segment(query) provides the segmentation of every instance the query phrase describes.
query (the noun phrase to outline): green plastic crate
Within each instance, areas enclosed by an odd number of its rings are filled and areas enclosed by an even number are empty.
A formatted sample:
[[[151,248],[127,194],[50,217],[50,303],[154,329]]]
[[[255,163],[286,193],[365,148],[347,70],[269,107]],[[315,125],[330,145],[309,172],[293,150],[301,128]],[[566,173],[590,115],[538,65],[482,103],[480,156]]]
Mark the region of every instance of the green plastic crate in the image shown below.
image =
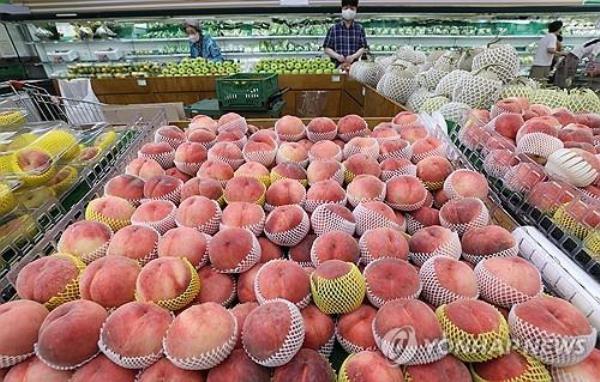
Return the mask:
[[[278,79],[277,74],[239,73],[223,78],[216,79],[216,91],[219,102],[220,108],[224,110],[269,110],[269,99],[278,91]]]

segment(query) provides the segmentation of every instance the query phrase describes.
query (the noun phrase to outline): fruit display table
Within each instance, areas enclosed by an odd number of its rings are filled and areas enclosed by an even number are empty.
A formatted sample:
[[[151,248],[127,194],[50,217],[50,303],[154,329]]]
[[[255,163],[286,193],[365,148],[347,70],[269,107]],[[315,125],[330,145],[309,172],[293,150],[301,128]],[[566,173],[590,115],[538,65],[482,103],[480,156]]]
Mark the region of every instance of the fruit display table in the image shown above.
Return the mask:
[[[205,115],[214,118],[218,118],[227,113],[229,111],[220,109],[218,99],[210,99],[202,100],[186,107],[186,114],[192,117],[199,115]],[[274,103],[271,109],[264,111],[242,112],[238,112],[239,114],[249,118],[255,118],[266,117],[275,118],[281,116],[285,105],[285,101],[281,100]]]

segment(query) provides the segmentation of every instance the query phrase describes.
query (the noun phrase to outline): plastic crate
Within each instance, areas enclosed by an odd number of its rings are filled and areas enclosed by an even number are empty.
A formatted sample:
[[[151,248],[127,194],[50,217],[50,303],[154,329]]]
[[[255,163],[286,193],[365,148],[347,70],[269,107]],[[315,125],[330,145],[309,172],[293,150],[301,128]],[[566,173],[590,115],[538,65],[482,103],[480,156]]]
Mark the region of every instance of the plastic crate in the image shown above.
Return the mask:
[[[269,99],[278,91],[278,79],[277,74],[239,73],[223,78],[216,79],[216,91],[221,109],[228,110],[269,110]]]

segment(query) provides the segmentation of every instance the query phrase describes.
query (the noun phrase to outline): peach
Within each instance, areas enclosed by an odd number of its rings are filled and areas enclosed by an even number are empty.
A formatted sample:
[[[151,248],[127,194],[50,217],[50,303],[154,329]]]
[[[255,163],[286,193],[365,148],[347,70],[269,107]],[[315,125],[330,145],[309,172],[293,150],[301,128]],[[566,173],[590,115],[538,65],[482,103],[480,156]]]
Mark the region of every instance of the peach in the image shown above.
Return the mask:
[[[48,366],[37,357],[33,357],[9,369],[0,369],[0,377],[2,377],[4,372],[8,371],[2,380],[5,382],[36,382],[40,381],[49,382],[68,382],[71,380],[72,372],[64,370],[55,370]]]
[[[254,362],[264,366],[275,367],[288,363],[301,348],[305,333],[300,312],[292,303],[282,299],[277,299],[266,302],[255,309],[246,317],[242,331],[242,340],[244,349]]]
[[[206,302],[186,309],[175,318],[168,329],[163,343],[166,356],[174,365],[180,368],[195,370],[206,370],[216,366],[225,360],[232,351],[237,339],[236,320],[232,313],[219,304],[212,302]]]
[[[236,123],[243,119],[243,117],[236,113],[232,112],[228,112],[220,117],[217,122],[217,125],[219,128],[230,126],[234,123]]]
[[[552,121],[548,121],[536,118],[527,121],[518,131],[516,137],[516,142],[518,143],[522,140],[525,135],[529,134],[538,133],[547,135],[551,137],[558,137],[558,133],[560,125],[557,126],[552,124]]]
[[[307,235],[310,228],[309,220],[305,211],[299,205],[287,205],[277,207],[268,214],[265,224],[265,233],[268,238],[277,245],[290,247],[296,245]]]
[[[137,377],[138,378],[136,382],[154,382],[158,381],[165,382],[204,382],[203,376],[197,371],[180,369],[174,365],[166,358],[163,358],[148,368],[141,371]]]
[[[338,130],[338,135],[343,141],[347,142],[354,137],[359,136],[365,136],[369,132],[367,123],[363,118],[357,115],[351,114],[343,117],[339,119],[337,124]]]
[[[403,382],[404,380],[402,369],[388,361],[381,353],[374,351],[362,351],[354,354],[350,354],[344,363],[339,375],[343,375],[348,382],[375,382],[384,380],[388,382]]]
[[[489,223],[489,213],[484,203],[480,199],[468,197],[470,198],[458,199],[454,199],[447,202],[440,210],[440,221],[442,226],[456,231],[461,237],[468,229],[485,226]]]
[[[136,176],[124,174],[112,178],[106,185],[103,192],[107,195],[120,197],[134,203],[139,202],[144,196],[144,187],[145,183],[144,180]]]
[[[111,229],[106,225],[102,223],[94,221],[88,221],[82,220],[68,226],[61,236],[57,246],[58,252],[67,253],[79,258],[83,261],[87,263],[91,262],[96,258],[105,254],[109,242],[112,237]]]
[[[202,287],[194,302],[197,303],[214,302],[226,307],[235,299],[236,293],[236,285],[235,278],[231,275],[217,272],[212,266],[205,266],[198,271],[198,275],[201,281]]]
[[[274,259],[278,259],[283,258],[283,249],[276,244],[272,242],[267,238],[263,236],[258,237],[258,241],[261,248],[261,256],[259,262],[264,263]]]
[[[30,354],[34,352],[34,345],[38,339],[38,332],[43,322],[48,314],[48,310],[42,304],[28,300],[16,300],[3,303],[0,307],[0,359],[2,359],[2,366],[13,366],[10,358],[15,357],[15,364],[17,363],[18,357]]]
[[[495,149],[490,151],[484,160],[484,168],[488,175],[496,177],[501,177],[513,166],[517,165],[520,162],[514,152],[508,149]]]
[[[312,265],[311,254],[311,249],[314,242],[317,237],[315,234],[308,234],[300,243],[294,246],[289,249],[288,253],[289,259],[298,263],[302,266],[308,265]]]
[[[515,257],[495,257],[486,259],[480,262],[474,270],[478,280],[481,298],[500,307],[509,308],[513,305],[524,302],[542,293],[543,287],[540,273],[537,268],[527,261],[522,258],[514,256]]]
[[[503,181],[504,179],[504,185],[510,190],[515,192],[528,193],[538,184],[546,180],[546,175],[542,167],[535,163],[522,162],[510,168],[508,172],[504,174]]]
[[[51,364],[56,368],[73,369],[90,360],[98,351],[98,340],[101,327],[108,315],[105,309],[100,305],[88,300],[75,300],[62,305],[48,314],[39,330],[36,351],[37,356],[47,364]],[[73,346],[76,342],[77,346]]]
[[[278,120],[275,124],[275,130],[280,140],[285,141],[297,141],[301,139],[305,136],[305,131],[306,127],[300,118],[294,116],[286,115]]]
[[[259,382],[270,382],[271,380],[270,370],[253,362],[243,349],[236,349],[231,353],[227,359],[217,366],[208,371],[206,382],[223,382],[236,381]]]
[[[409,244],[410,256],[413,263],[420,266],[431,257],[438,255],[445,255],[453,257],[457,259],[460,257],[461,253],[460,241],[456,233],[447,228],[434,225],[422,229],[415,232],[409,240]]]
[[[105,196],[91,200],[86,208],[86,220],[91,221],[97,221],[102,222],[110,226],[113,231],[117,231],[121,228],[130,224],[130,220],[135,210],[134,206],[126,200],[122,198],[114,196]]]
[[[399,134],[393,127],[391,123],[380,123],[372,130],[371,137],[377,139],[380,145],[384,141],[393,140],[399,138]]]
[[[175,162],[186,163],[201,163],[207,159],[207,150],[202,144],[193,142],[184,142],[176,149],[175,154]]]
[[[207,263],[207,258],[208,236],[192,228],[183,226],[183,227],[174,228],[169,230],[159,239],[157,247],[157,253],[159,257],[186,257],[194,267],[199,268]]]
[[[20,150],[15,153],[16,164],[17,164],[19,169],[24,172],[30,172],[43,173],[50,169],[52,163],[52,159],[48,152],[42,150],[37,148],[25,148]]]
[[[579,114],[580,113],[576,114],[575,115],[576,122],[587,126],[593,129],[595,129],[600,128],[600,116],[597,115],[599,114],[591,113],[583,113]]]
[[[268,169],[262,164],[258,162],[254,161],[250,161],[243,164],[235,171],[234,175],[235,177],[242,176],[250,177],[255,178],[259,180],[264,181],[264,179],[268,179],[270,174]]]
[[[408,222],[408,233],[413,234],[417,231],[425,227],[436,225],[440,225],[439,214],[439,210],[431,207],[425,207],[425,206],[415,211],[411,211],[407,216]]]
[[[209,149],[216,141],[217,136],[212,130],[206,129],[198,128],[200,129],[193,129],[187,134],[187,138],[189,142],[201,144],[205,149]]]
[[[204,196],[213,200],[218,200],[222,197],[223,193],[223,189],[220,182],[214,179],[207,177],[194,177],[189,180],[182,186],[181,191],[181,202],[193,195]]]
[[[452,355],[448,355],[436,362],[424,365],[414,365],[406,367],[405,372],[405,377],[411,380],[416,381],[441,382],[449,381],[458,382],[471,382],[472,378],[467,366]]]
[[[362,153],[374,159],[377,159],[379,155],[379,144],[375,138],[367,137],[355,137],[345,144],[343,151],[344,159],[346,159],[350,156],[357,153]]]
[[[447,195],[452,199],[471,197],[478,198],[484,200],[487,198],[488,192],[488,185],[485,176],[475,171],[463,169],[459,169],[451,173],[446,179],[444,183],[444,189]]]
[[[562,382],[571,381],[580,381],[591,382],[596,379],[600,372],[600,350],[594,349],[586,359],[579,363],[574,365],[561,368],[554,367],[550,369],[552,375],[553,381]]]
[[[569,302],[559,298],[548,296],[539,296],[514,306],[511,310],[509,316],[509,322],[511,333],[525,351],[545,364],[559,367],[574,365],[584,360],[592,351],[596,342],[596,329],[592,327],[585,315]],[[579,351],[573,351],[562,346],[560,342],[579,337]],[[535,339],[536,343],[531,342],[532,331],[539,333]]]
[[[196,176],[204,178],[205,177],[214,179],[220,182],[223,187],[226,182],[234,176],[234,170],[231,165],[221,160],[213,159],[208,159],[201,165]]]
[[[130,301],[134,301],[134,295],[137,277],[141,270],[141,268],[137,261],[123,256],[109,256],[95,260],[87,267],[82,271],[79,281],[79,290],[82,299],[91,300],[108,309],[118,307]]]
[[[307,169],[307,175],[308,183],[312,185],[318,182],[328,180],[336,180],[340,185],[343,181],[344,171],[342,164],[337,161],[332,159],[326,160],[318,160],[312,161],[309,165]]]
[[[377,349],[372,330],[372,323],[378,310],[367,304],[363,304],[359,308],[352,312],[341,315],[338,319],[336,329],[336,336],[338,341],[348,353],[356,353],[367,350],[373,350]]]
[[[181,258],[171,257],[162,257],[148,262],[141,270],[136,281],[136,300],[142,302],[152,302],[156,303],[162,301],[176,299],[186,292],[191,284],[197,276],[197,274],[192,274],[187,261]],[[197,293],[189,297],[190,301]]]
[[[64,291],[66,287],[79,277],[81,264],[76,264],[74,259],[68,256],[60,254],[42,257],[27,264],[19,271],[15,285],[17,293],[20,298],[34,301],[43,304],[50,303],[51,299]],[[52,304],[48,307],[53,307]]]
[[[501,381],[525,379],[530,379],[530,376],[544,380],[551,380],[548,372],[544,366],[538,361],[533,358],[513,349],[507,354],[501,357],[489,361],[472,364],[472,374],[481,380],[490,381]]]
[[[525,122],[521,114],[513,113],[506,113],[498,116],[492,121],[493,128],[496,132],[502,136],[515,141],[518,132]]]
[[[271,180],[274,181],[280,178],[287,178],[299,181],[305,184],[307,181],[307,176],[306,171],[303,167],[296,163],[287,162],[278,164],[271,170]]]
[[[321,235],[315,240],[311,249],[311,257],[313,264],[317,266],[326,261],[335,259],[354,263],[358,263],[360,256],[360,249],[356,240],[348,233],[340,231],[330,231]]]
[[[445,192],[442,187],[442,189],[438,190],[434,193],[434,204],[437,208],[441,208],[449,199],[449,198]]]
[[[173,147],[166,142],[162,141],[164,142],[147,143],[142,146],[137,156],[143,158],[147,156],[158,155],[163,154],[174,153]]]
[[[516,150],[515,141],[506,138],[499,135],[490,136],[490,137],[486,139],[482,146],[482,154],[485,155],[490,151],[498,149],[507,149],[513,152]]]
[[[175,227],[175,223],[172,216],[176,213],[177,209],[171,201],[163,200],[150,200],[141,204],[135,211],[131,218],[131,222],[135,225],[146,225],[156,229],[159,233],[163,234],[170,229]]]
[[[517,97],[510,97],[497,101],[496,103],[492,108],[491,114],[502,115],[508,113],[515,113],[521,115],[523,111],[529,109],[529,102],[527,98]]]
[[[273,151],[277,149],[277,144],[275,140],[269,136],[262,134],[264,135],[254,135],[248,140],[243,149],[244,154],[262,153],[269,152]]]
[[[392,178],[398,175],[416,175],[416,167],[409,159],[401,158],[389,158],[384,160],[380,163],[381,175],[381,180],[387,181]]]
[[[210,262],[217,271],[225,273],[240,273],[244,272],[257,263],[260,258],[260,247],[256,238],[251,232],[243,228],[231,227],[225,227],[215,234],[209,242],[208,251]]]
[[[223,211],[221,223],[221,227],[227,226],[230,227],[236,227],[249,229],[254,235],[260,235],[263,230],[265,218],[265,213],[261,206],[255,203],[243,202],[231,202]]]
[[[419,124],[417,125],[409,126],[400,129],[400,137],[405,140],[409,142],[411,145],[420,139],[426,138],[428,134],[427,130],[423,126]]]
[[[350,204],[355,207],[357,205],[362,202],[373,201],[383,201],[386,193],[386,185],[378,178],[372,175],[363,174],[355,177],[347,186],[347,194]]]
[[[313,304],[311,304],[301,310],[305,331],[305,337],[303,347],[317,351],[326,357],[328,357],[332,351],[335,338],[335,322],[331,317],[322,312]]]
[[[297,142],[304,147],[307,152],[308,153],[313,144],[313,142],[305,138]]]
[[[421,295],[424,300],[435,307],[452,302],[458,299],[476,299],[479,295],[477,278],[473,270],[468,264],[447,256],[436,256],[426,261],[422,266],[419,272],[419,276],[422,284],[422,291]]]
[[[224,198],[227,203],[236,202],[245,202],[261,204],[266,192],[266,188],[264,184],[255,178],[242,176],[237,176],[228,181],[223,194]]]
[[[563,126],[576,122],[576,120],[575,116],[571,111],[566,108],[562,107],[564,108],[558,108],[553,110],[551,116],[555,117],[560,123]]]
[[[411,147],[412,151],[412,158],[413,162],[417,163],[421,160],[429,156],[439,155],[443,154],[444,148],[443,142],[436,138],[431,136],[427,136],[427,137],[419,139],[414,142]]]
[[[242,129],[236,126],[229,126],[231,127],[220,128],[216,138],[216,142],[215,144],[223,142],[224,143],[229,143],[234,145],[241,149],[246,142],[246,138]]]
[[[191,172],[191,175],[188,174],[181,171],[177,168],[176,167],[173,167],[169,168],[165,171],[165,175],[176,178],[180,180],[185,183],[186,182],[191,179],[192,176],[196,174],[196,171]]]
[[[380,150],[379,155],[379,159],[382,160],[394,158],[400,158],[409,159],[411,155],[411,150],[409,142],[400,138],[393,138],[395,139],[390,139],[380,142],[379,146]]]
[[[310,281],[308,276],[299,264],[290,260],[278,259],[280,260],[271,260],[262,267],[257,274],[254,282],[255,294],[259,303],[279,298],[285,299],[295,304],[301,309],[305,307],[310,301]]]
[[[413,124],[420,123],[420,120],[418,115],[413,112],[409,111],[403,111],[394,116],[394,117],[391,122],[393,126],[394,125],[395,125],[400,128],[408,126]]]
[[[339,161],[342,160],[342,150],[339,145],[329,140],[322,140],[324,141],[319,141],[314,144],[311,147],[308,154],[310,160],[335,160]]]
[[[387,187],[385,200],[388,205],[397,210],[404,211],[412,211],[421,208],[425,203],[428,193],[422,182],[417,177],[410,175],[400,175],[388,180],[386,184]]]
[[[305,208],[308,212],[312,212],[319,206],[326,203],[344,204],[346,197],[346,192],[337,181],[331,179],[329,180],[323,180],[312,184],[306,195]]]
[[[218,230],[222,215],[222,212],[219,206],[215,201],[202,196],[191,196],[183,201],[175,213],[175,220],[178,226],[184,226],[193,228],[210,235],[214,234]]]
[[[283,142],[279,147],[277,153],[277,164],[290,162],[300,164],[304,167],[306,162],[305,162],[308,158],[308,151],[305,146],[300,143],[294,142]]]
[[[452,165],[446,158],[439,156],[429,156],[419,161],[416,166],[416,176],[426,185],[428,189],[436,190],[442,187],[445,180],[452,172]]]
[[[69,381],[72,382],[100,382],[109,380],[116,382],[133,382],[137,373],[135,370],[129,370],[113,363],[113,362],[103,355],[99,355],[89,362],[75,371]]]
[[[576,123],[572,123],[567,125],[560,130],[559,129],[558,138],[565,142],[579,142],[584,143],[593,144],[593,130],[587,126],[580,124]]]
[[[399,230],[404,230],[404,220],[399,222],[397,217],[393,209],[384,203],[379,201],[366,201],[368,202],[361,203],[354,209],[353,213],[356,223],[356,233],[361,236],[368,230],[383,227]]]
[[[130,369],[141,366],[135,363],[135,358],[151,357],[162,352],[162,339],[173,319],[169,311],[152,303],[136,302],[130,302],[116,309],[105,322],[100,333],[100,346],[105,355],[118,365]],[[144,366],[148,366],[154,362],[147,360]]]
[[[234,307],[230,309],[236,320],[237,324],[237,341],[235,349],[242,349],[242,332],[243,326],[247,316],[255,309],[260,305],[256,302],[245,302],[243,303],[237,303]]]
[[[306,127],[309,139],[313,141],[330,140],[334,139],[337,133],[337,126],[333,120],[329,118],[325,117],[318,117],[311,120]]]
[[[487,257],[502,256],[517,256],[517,242],[509,231],[499,226],[493,225],[488,226],[471,228],[465,232],[461,240],[463,254],[467,260],[475,264]]]
[[[404,260],[408,260],[409,254],[409,247],[408,242],[401,232],[392,228],[381,227],[367,230],[360,238],[361,259],[362,263],[367,264],[374,260],[382,258],[394,258]]]
[[[468,148],[472,150],[480,150],[485,142],[487,141],[491,134],[483,128],[485,124],[481,124],[473,121],[469,119],[465,124],[459,131],[458,136],[458,140],[464,145]]]
[[[330,382],[335,380],[335,374],[328,360],[323,356],[314,350],[304,348],[299,351],[290,362],[275,369],[271,381],[274,382],[286,382],[290,381],[305,382]]]
[[[366,281],[367,289],[367,296],[369,300],[374,306],[379,308],[389,301],[397,299],[417,299],[421,291],[421,285],[418,274],[415,268],[406,261],[396,258],[379,258],[369,263],[363,273]]]
[[[369,156],[365,154],[361,153],[357,153],[352,155],[347,159],[343,163],[346,170],[351,174],[350,177],[347,181],[351,181],[353,177],[358,175],[365,174],[374,175],[372,176],[379,177],[381,174],[381,170],[376,160]]]
[[[239,275],[237,285],[237,293],[238,299],[241,303],[252,302],[257,302],[254,285],[256,276],[261,267],[265,264],[262,263],[258,263],[252,267],[248,270],[240,274]]]
[[[179,203],[180,197],[180,191],[183,183],[180,179],[167,175],[161,175],[149,179],[144,186],[144,197],[148,199],[159,200],[169,200],[175,203]]]
[[[423,353],[421,349],[425,346],[429,347],[444,340],[444,335],[440,325],[433,311],[423,302],[413,299],[391,300],[381,307],[377,313],[373,322],[373,333],[377,344],[382,353],[399,364],[416,364],[431,363],[442,358],[447,354],[447,350],[436,346],[434,350]],[[416,352],[406,352],[404,347],[408,344],[415,347]],[[408,341],[396,341],[402,335],[411,335]],[[411,329],[411,333],[406,333],[407,327]],[[419,360],[414,356],[420,355]]]
[[[185,140],[185,134],[181,129],[176,126],[170,125],[167,126],[163,126],[157,129],[155,133],[155,138],[158,143],[161,139],[165,139],[169,140],[180,141]]]
[[[272,183],[265,193],[265,201],[268,207],[271,208],[287,205],[294,205],[301,204],[306,197],[306,190],[300,182],[296,180],[287,178],[283,178]]]
[[[136,260],[142,265],[156,257],[156,247],[160,237],[159,232],[150,227],[144,226],[133,225],[124,228],[116,233],[110,242],[107,251],[107,256],[124,256]]]

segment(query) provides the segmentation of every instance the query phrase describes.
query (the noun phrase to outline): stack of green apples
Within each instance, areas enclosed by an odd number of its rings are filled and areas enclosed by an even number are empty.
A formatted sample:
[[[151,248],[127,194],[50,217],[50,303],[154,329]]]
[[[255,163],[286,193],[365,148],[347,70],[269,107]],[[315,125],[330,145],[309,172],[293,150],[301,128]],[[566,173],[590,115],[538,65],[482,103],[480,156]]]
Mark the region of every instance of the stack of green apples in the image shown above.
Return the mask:
[[[163,68],[159,77],[175,77],[198,76],[217,76],[233,74],[240,72],[240,64],[232,61],[214,62],[200,58],[193,59],[189,58],[184,58],[179,63],[171,62],[167,63]]]
[[[285,59],[264,59],[258,62],[255,67],[255,71],[259,73],[293,74],[332,74],[339,73],[339,71],[331,60],[327,58],[315,58],[311,59],[301,58],[287,58]]]

